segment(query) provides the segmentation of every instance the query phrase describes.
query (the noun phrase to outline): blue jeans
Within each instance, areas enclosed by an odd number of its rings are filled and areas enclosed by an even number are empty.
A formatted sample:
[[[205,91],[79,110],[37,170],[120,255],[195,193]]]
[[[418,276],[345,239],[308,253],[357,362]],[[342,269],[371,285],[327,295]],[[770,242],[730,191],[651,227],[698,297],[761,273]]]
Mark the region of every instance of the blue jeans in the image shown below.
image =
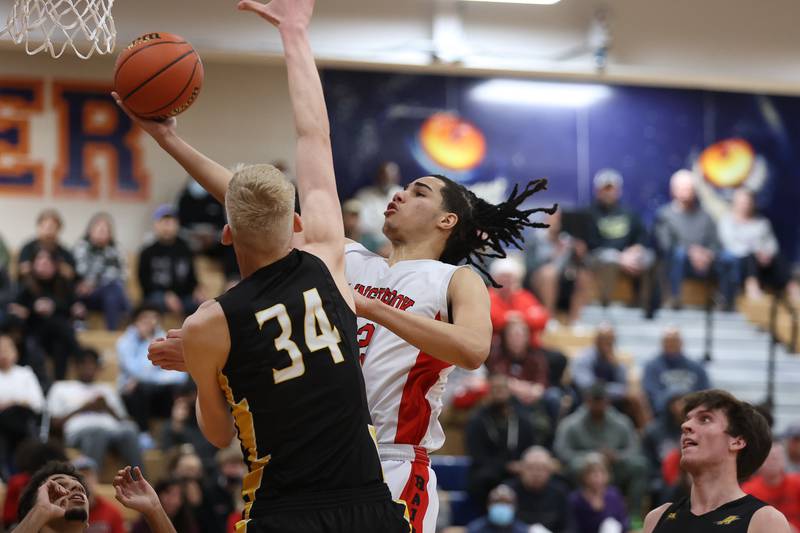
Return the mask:
[[[689,260],[687,247],[675,247],[667,258],[667,272],[670,288],[670,294],[675,300],[680,298],[683,279],[690,278],[712,281],[719,280],[720,290],[729,306],[733,302],[737,293],[741,275],[738,261],[732,261],[732,256],[723,251],[713,261],[706,272],[699,272],[694,268]]]
[[[130,309],[130,304],[121,281],[113,281],[105,285],[96,288],[87,296],[82,300],[88,309],[102,311],[105,319],[106,328],[110,330],[116,330],[124,317]]]

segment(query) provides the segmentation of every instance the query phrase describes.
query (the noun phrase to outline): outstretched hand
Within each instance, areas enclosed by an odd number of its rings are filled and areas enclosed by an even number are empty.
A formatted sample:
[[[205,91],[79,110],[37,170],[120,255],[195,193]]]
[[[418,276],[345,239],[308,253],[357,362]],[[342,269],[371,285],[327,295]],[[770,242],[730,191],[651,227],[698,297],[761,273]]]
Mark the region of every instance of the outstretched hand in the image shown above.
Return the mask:
[[[187,370],[183,355],[183,346],[181,337],[182,331],[179,329],[173,329],[168,331],[166,338],[161,337],[156,339],[151,342],[148,348],[148,358],[154,365],[166,370],[173,370],[186,372]]]
[[[127,508],[137,511],[143,514],[152,513],[160,507],[160,501],[156,492],[143,476],[139,467],[132,468],[130,465],[123,469],[119,470],[112,483],[116,491],[115,498]]]
[[[314,0],[272,0],[265,4],[259,1],[251,0],[240,0],[237,6],[238,10],[254,12],[278,28],[286,27],[307,28],[310,22],[314,6]]]
[[[120,97],[118,93],[112,91],[111,95],[116,103],[131,120],[158,142],[175,133],[177,124],[175,117],[170,117],[161,121],[143,118],[138,116],[128,109]]]

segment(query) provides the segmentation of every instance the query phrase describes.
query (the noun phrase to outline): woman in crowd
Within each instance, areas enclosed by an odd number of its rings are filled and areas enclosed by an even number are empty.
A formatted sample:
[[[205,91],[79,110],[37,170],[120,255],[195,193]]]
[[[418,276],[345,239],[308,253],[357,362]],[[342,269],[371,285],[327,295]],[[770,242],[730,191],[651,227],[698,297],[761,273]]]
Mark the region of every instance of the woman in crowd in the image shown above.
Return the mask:
[[[743,280],[747,296],[751,298],[760,298],[762,286],[782,291],[788,281],[788,273],[779,255],[778,243],[769,220],[757,213],[754,193],[746,188],[739,188],[734,193],[731,212],[721,219],[718,226],[719,237],[724,250],[723,258],[729,265],[728,271],[730,279],[722,281],[726,298],[731,304]]]
[[[90,309],[104,312],[106,329],[113,330],[118,328],[122,319],[130,307],[125,291],[125,264],[124,257],[115,243],[112,218],[108,213],[101,212],[93,215],[89,222],[84,237],[77,242],[73,251],[78,276],[81,280],[76,291],[82,302]]]
[[[85,316],[85,307],[77,302],[73,283],[60,272],[53,253],[44,248],[37,251],[33,259],[30,275],[25,278],[15,301],[9,305],[10,312],[25,322],[25,335],[33,337],[53,361],[55,379],[60,380],[65,378],[69,356],[78,352],[79,348],[73,328],[72,319]]]
[[[630,523],[622,494],[614,487],[609,485],[610,476],[606,462],[602,454],[593,452],[586,455],[583,466],[579,474],[579,489],[572,493],[569,498],[570,507],[576,528],[576,533],[624,533],[630,530]]]

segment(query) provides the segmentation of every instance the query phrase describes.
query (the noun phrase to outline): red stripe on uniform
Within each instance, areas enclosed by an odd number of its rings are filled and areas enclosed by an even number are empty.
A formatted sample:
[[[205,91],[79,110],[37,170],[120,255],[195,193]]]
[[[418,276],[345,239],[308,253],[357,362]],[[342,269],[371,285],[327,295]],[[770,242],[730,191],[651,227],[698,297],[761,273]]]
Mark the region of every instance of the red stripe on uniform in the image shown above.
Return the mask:
[[[431,407],[425,396],[433,385],[438,381],[440,372],[451,365],[420,351],[414,365],[409,372],[403,391],[398,413],[397,429],[394,444],[404,444],[419,445],[427,432],[430,420]],[[436,314],[435,320],[440,320],[440,314]]]
[[[429,467],[430,461],[426,451],[421,448],[415,448],[416,458],[411,464],[411,468],[409,477],[400,497],[406,504],[413,533],[422,533],[425,515],[429,504],[429,496],[427,490],[429,479]]]

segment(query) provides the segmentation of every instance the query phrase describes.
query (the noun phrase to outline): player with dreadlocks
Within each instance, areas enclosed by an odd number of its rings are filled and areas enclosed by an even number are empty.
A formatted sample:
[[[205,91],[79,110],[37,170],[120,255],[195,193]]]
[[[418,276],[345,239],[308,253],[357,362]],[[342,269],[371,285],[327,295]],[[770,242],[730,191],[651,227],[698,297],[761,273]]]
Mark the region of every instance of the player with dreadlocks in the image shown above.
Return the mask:
[[[448,376],[454,366],[475,370],[485,361],[490,348],[492,329],[490,320],[488,291],[481,277],[467,265],[472,265],[489,277],[484,264],[486,258],[505,257],[504,247],[521,245],[523,228],[545,226],[527,219],[536,212],[552,213],[554,209],[522,209],[520,204],[547,185],[544,180],[531,181],[520,192],[516,187],[506,202],[495,205],[484,201],[463,186],[441,175],[426,175],[414,181],[392,199],[385,211],[384,233],[393,245],[389,260],[372,253],[353,241],[346,246],[346,279],[354,290],[358,317],[358,339],[370,413],[374,423],[385,479],[394,498],[405,501],[416,533],[434,533],[438,509],[436,480],[427,454],[442,446],[445,437],[437,419],[442,407],[441,396]],[[129,116],[221,203],[233,173],[194,149],[177,135],[175,118],[160,123]],[[168,337],[150,346],[150,359],[166,369],[185,370],[179,331],[171,331]],[[298,174],[298,182],[302,184],[304,174]]]
[[[505,247],[521,246],[523,228],[545,226],[527,219],[536,212],[552,212],[554,208],[521,209],[520,205],[532,195],[546,187],[546,180],[531,181],[521,192],[515,187],[507,201],[496,206],[481,199],[462,185],[440,175],[429,175],[417,179],[395,195],[386,208],[383,231],[392,244],[391,256],[386,259],[370,252],[358,243],[349,242],[346,252],[346,276],[356,292],[359,343],[370,411],[375,425],[384,475],[393,496],[406,502],[415,532],[434,532],[438,510],[435,475],[427,454],[441,447],[445,437],[437,418],[442,408],[441,397],[448,375],[455,365],[469,370],[478,368],[488,356],[492,333],[489,298],[484,282],[474,270],[457,265],[472,264],[496,284],[486,271],[484,260],[490,257],[505,257]]]

